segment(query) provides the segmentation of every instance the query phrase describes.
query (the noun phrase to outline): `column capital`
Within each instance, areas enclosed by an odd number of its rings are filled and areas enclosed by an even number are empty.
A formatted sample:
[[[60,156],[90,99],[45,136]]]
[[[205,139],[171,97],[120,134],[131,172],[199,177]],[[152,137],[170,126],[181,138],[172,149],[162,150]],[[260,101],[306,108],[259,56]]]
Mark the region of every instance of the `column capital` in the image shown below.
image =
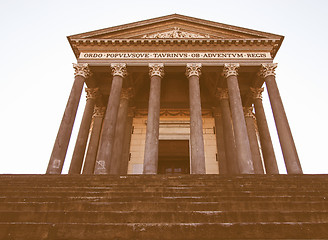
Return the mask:
[[[266,64],[261,64],[261,68],[259,74],[260,77],[265,78],[268,76],[275,76],[275,70],[277,67],[277,63],[264,63]]]
[[[122,88],[121,93],[121,99],[129,99],[133,97],[134,95],[134,89],[132,88]]]
[[[186,73],[185,73],[188,78],[190,78],[192,76],[196,76],[200,77],[201,73],[201,69],[202,65],[201,63],[187,63],[186,68]]]
[[[95,106],[94,108],[93,117],[101,117],[101,119],[104,115],[106,111],[106,107]]]
[[[263,86],[262,88],[253,88],[251,87],[250,89],[252,96],[253,99],[258,99],[262,100],[262,93],[264,90]]]
[[[95,99],[99,96],[100,96],[99,92],[99,88],[85,88],[86,96],[87,100],[90,99]]]
[[[75,71],[74,75],[77,76],[81,76],[85,78],[87,78],[91,75],[89,67],[87,63],[79,64],[73,63],[73,67],[75,70]]]
[[[246,119],[247,117],[250,118],[254,118],[253,109],[252,105],[251,107],[243,107],[244,115]]]
[[[120,77],[125,78],[127,76],[127,72],[126,65],[125,63],[112,63],[110,67],[111,67],[112,75],[115,76],[122,76]]]
[[[149,63],[149,75],[150,77],[155,76],[160,76],[158,77],[163,78],[164,74],[164,64],[162,63]]]
[[[221,99],[220,100],[224,99],[228,99],[229,97],[228,89],[226,88],[217,88],[216,94],[215,94],[217,98]]]
[[[226,79],[227,78],[230,76],[237,76],[238,74],[238,69],[240,66],[240,64],[238,63],[227,63],[225,64],[224,65],[223,71],[223,75]]]

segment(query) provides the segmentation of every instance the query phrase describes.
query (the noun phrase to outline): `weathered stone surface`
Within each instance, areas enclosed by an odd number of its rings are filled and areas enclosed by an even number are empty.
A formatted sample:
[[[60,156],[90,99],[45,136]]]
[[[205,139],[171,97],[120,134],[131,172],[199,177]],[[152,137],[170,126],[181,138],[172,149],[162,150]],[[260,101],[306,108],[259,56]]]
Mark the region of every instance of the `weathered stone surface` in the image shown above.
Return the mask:
[[[226,78],[229,94],[229,99],[231,111],[231,115],[233,123],[233,127],[235,139],[236,147],[236,151],[239,168],[240,173],[245,174],[250,174],[254,173],[254,169],[253,165],[251,151],[247,131],[246,125],[243,112],[242,104],[237,76],[237,71],[239,67],[239,64],[225,64],[223,72]]]
[[[246,239],[261,239],[265,238],[278,239],[322,239],[328,235],[328,175],[237,175],[233,176],[215,175],[132,175],[126,176],[92,175],[0,175],[0,239]]]
[[[111,91],[109,96],[107,109],[103,121],[103,125],[100,137],[99,144],[98,152],[96,160],[96,164],[94,170],[95,174],[109,174],[110,163],[112,159],[113,149],[115,137],[115,133],[118,113],[120,100],[121,91],[123,83],[123,76],[118,74],[113,76]],[[122,68],[125,69],[125,65],[122,66]]]
[[[200,90],[199,77],[201,74],[201,64],[187,64],[186,73],[189,83],[189,94],[190,116],[190,155],[191,153],[190,172],[193,174],[206,174],[205,165],[205,159],[204,144],[203,131],[202,118],[201,105]]]
[[[144,159],[143,174],[156,174],[158,165],[158,153],[159,131],[160,105],[161,85],[161,77],[157,75],[151,76],[150,91],[148,109],[147,128],[146,133],[145,150]]]
[[[280,143],[286,167],[288,173],[293,174],[301,174],[303,173],[294,141],[287,118],[283,105],[274,75],[269,75],[265,77],[265,81],[270,101],[271,106],[275,121]]]
[[[69,143],[78,107],[85,79],[86,78],[80,75],[76,75],[66,107],[62,119],[57,135],[47,169],[46,174],[61,174]]]
[[[273,146],[269,130],[263,106],[261,94],[264,89],[262,88],[256,89],[254,88],[250,90],[252,90],[253,94],[255,111],[261,146],[266,173],[271,174],[279,174],[279,172],[273,147]]]

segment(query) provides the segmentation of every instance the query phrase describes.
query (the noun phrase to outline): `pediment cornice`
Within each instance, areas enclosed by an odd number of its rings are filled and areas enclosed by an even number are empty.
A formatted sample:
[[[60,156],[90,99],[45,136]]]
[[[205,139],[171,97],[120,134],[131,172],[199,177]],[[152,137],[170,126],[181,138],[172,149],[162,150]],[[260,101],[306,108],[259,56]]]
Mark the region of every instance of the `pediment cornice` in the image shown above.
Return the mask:
[[[272,46],[271,55],[275,56],[284,38],[284,36],[229,25],[196,18],[175,14],[166,16],[137,22],[74,35],[68,36],[68,39],[76,56],[79,57],[79,48],[82,46],[134,46],[145,45],[149,46],[182,45],[180,44],[197,46],[201,45],[210,46],[215,45],[224,46],[228,45],[245,46],[250,46],[255,45],[262,46]]]
[[[177,28],[182,32],[190,32],[195,35],[204,36],[210,36],[210,38],[246,38],[250,39],[255,38],[280,39],[283,36],[255,30],[224,24],[206,20],[175,14],[165,16],[142,21],[122,25],[88,32],[74,35],[68,36],[69,39],[86,39],[91,38],[98,39],[109,38],[113,39],[134,38],[142,38],[146,35],[155,35],[162,32],[170,32]]]

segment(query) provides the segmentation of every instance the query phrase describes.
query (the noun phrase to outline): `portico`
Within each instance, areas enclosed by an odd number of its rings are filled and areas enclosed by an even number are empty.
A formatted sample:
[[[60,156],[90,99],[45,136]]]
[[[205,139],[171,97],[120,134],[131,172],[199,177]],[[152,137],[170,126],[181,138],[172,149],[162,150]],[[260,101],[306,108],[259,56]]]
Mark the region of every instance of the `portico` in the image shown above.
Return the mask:
[[[85,111],[70,168],[70,174],[160,174],[167,172],[198,174],[248,174],[279,173],[260,95],[264,85],[267,89],[288,173],[302,173],[296,149],[275,78],[275,71],[277,65],[273,60],[283,40],[282,36],[188,17],[176,14],[167,16],[71,36],[68,39],[77,58],[77,63],[74,67],[76,76],[47,170],[48,175],[61,173],[74,120],[83,85],[94,94],[88,96]],[[163,170],[164,160],[172,170]],[[185,167],[184,161],[189,161],[189,168]],[[101,108],[104,114],[99,114]]]

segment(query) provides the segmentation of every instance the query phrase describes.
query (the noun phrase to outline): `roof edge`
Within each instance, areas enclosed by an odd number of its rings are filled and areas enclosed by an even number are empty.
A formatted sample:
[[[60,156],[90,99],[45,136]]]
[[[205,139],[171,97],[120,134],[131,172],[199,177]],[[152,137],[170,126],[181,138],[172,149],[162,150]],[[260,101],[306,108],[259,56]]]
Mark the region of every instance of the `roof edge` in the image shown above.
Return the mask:
[[[86,38],[91,36],[95,34],[105,34],[111,32],[138,27],[141,27],[147,25],[175,19],[180,20],[194,22],[196,21],[202,24],[207,25],[214,27],[219,27],[228,30],[233,31],[237,31],[241,33],[245,33],[249,34],[251,33],[260,36],[259,33],[266,35],[270,38],[281,38],[282,36],[280,35],[262,31],[255,30],[247,28],[230,25],[203,19],[192,17],[187,16],[179,14],[172,14],[139,21],[131,23],[124,24],[102,29],[90,31],[83,33],[66,36],[69,38]]]

